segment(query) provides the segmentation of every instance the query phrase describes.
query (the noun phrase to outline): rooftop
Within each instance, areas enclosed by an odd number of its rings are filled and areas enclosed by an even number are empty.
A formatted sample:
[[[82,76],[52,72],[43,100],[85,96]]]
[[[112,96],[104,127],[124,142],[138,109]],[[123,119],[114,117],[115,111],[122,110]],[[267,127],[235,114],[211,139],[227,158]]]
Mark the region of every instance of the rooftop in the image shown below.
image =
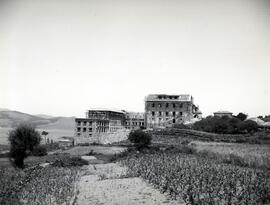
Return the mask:
[[[229,111],[219,110],[221,111],[214,112],[214,114],[233,114],[233,113]]]
[[[88,110],[87,109],[87,113],[89,111],[101,111],[110,112],[125,113],[125,111],[121,110],[106,108],[92,108]]]
[[[145,97],[145,101],[174,101],[189,102],[193,101],[193,97],[191,95],[187,94],[175,95],[159,94],[151,94]]]

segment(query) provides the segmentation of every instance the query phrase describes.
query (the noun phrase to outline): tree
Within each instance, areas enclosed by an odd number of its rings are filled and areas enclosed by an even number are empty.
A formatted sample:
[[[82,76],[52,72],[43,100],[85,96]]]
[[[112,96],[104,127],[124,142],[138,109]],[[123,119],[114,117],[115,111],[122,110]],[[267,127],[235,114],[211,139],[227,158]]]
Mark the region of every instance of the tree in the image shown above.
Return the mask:
[[[135,145],[137,149],[141,149],[147,147],[151,144],[152,137],[151,134],[144,132],[141,130],[135,130],[131,132],[130,133],[128,137],[128,138],[130,141],[131,142]]]
[[[47,142],[46,137],[49,133],[45,131],[42,131],[41,135],[44,135],[44,139],[46,145]]]
[[[247,119],[247,115],[241,112],[235,117],[242,121],[246,120]]]
[[[27,156],[27,151],[28,151],[32,152],[36,146],[40,145],[41,138],[39,132],[36,131],[35,128],[30,125],[25,124],[21,124],[23,125],[20,125],[9,133],[10,151],[10,157],[14,159],[14,165],[20,168],[24,168],[24,160]]]
[[[259,126],[258,125],[257,123],[251,120],[247,120],[245,121],[244,121],[240,123],[239,123],[238,127],[239,131],[244,132],[250,133],[258,131]]]

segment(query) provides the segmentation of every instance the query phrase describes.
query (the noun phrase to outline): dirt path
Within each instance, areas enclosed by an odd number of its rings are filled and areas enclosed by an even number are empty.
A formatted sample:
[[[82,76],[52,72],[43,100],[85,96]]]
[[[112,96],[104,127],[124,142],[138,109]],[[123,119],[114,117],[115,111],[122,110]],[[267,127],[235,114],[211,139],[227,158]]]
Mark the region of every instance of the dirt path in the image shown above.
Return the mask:
[[[109,163],[103,164],[89,165],[85,167],[82,173],[80,180],[77,184],[76,189],[77,195],[76,199],[75,204],[80,205],[97,205],[102,204],[107,205],[132,205],[145,204],[149,205],[164,204],[176,205],[185,204],[180,202],[169,200],[166,196],[155,189],[141,179],[137,177],[133,178],[125,178],[126,173],[127,169],[123,167],[116,163]]]

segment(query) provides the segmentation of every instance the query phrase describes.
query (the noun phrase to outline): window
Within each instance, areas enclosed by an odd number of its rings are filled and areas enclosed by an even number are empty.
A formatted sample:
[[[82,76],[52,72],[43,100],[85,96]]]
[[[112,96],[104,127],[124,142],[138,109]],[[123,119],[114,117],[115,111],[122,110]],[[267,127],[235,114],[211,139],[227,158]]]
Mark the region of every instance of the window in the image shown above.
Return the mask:
[[[175,116],[175,114],[177,113],[173,112],[173,116]]]
[[[162,112],[159,112],[159,116],[163,115],[162,114]]]
[[[152,107],[155,107],[155,105],[156,104],[152,103]]]
[[[173,119],[173,123],[175,123],[175,119]]]
[[[78,120],[77,125],[80,125],[81,123],[81,121],[79,121]]]
[[[92,132],[92,128],[89,128],[89,132]]]
[[[182,116],[182,112],[180,112],[180,116]]]
[[[160,104],[158,104],[159,108],[161,108],[163,106]]]
[[[77,133],[78,136],[80,136],[80,133]]]
[[[152,116],[156,115],[155,114],[154,110],[153,112],[152,110]]]
[[[173,104],[173,108],[175,108],[176,107],[174,102]]]
[[[81,130],[81,128],[79,126],[77,129],[77,132],[80,132]]]
[[[169,114],[169,112],[166,112],[166,116],[170,115]]]
[[[86,128],[83,128],[83,132],[86,132]]]
[[[180,108],[183,108],[183,104],[180,104]]]
[[[169,106],[169,103],[166,103],[166,108],[170,107]]]
[[[92,134],[90,132],[89,137],[92,137]]]
[[[87,122],[85,121],[84,120],[83,125],[86,126]]]

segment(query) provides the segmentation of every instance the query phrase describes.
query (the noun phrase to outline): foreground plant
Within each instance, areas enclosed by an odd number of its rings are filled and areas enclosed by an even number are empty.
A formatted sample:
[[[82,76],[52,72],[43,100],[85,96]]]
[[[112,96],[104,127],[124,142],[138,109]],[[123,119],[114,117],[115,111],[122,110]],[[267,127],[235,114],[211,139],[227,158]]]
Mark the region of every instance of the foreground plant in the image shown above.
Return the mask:
[[[244,168],[236,166],[217,163],[211,160],[192,155],[187,155],[176,153],[166,153],[155,152],[157,153],[147,154],[131,155],[121,162],[129,167],[129,174],[133,176],[140,176],[147,180],[163,192],[168,192],[173,198],[180,197],[188,204],[194,205],[198,204],[265,204],[270,203],[270,172],[256,169]]]

